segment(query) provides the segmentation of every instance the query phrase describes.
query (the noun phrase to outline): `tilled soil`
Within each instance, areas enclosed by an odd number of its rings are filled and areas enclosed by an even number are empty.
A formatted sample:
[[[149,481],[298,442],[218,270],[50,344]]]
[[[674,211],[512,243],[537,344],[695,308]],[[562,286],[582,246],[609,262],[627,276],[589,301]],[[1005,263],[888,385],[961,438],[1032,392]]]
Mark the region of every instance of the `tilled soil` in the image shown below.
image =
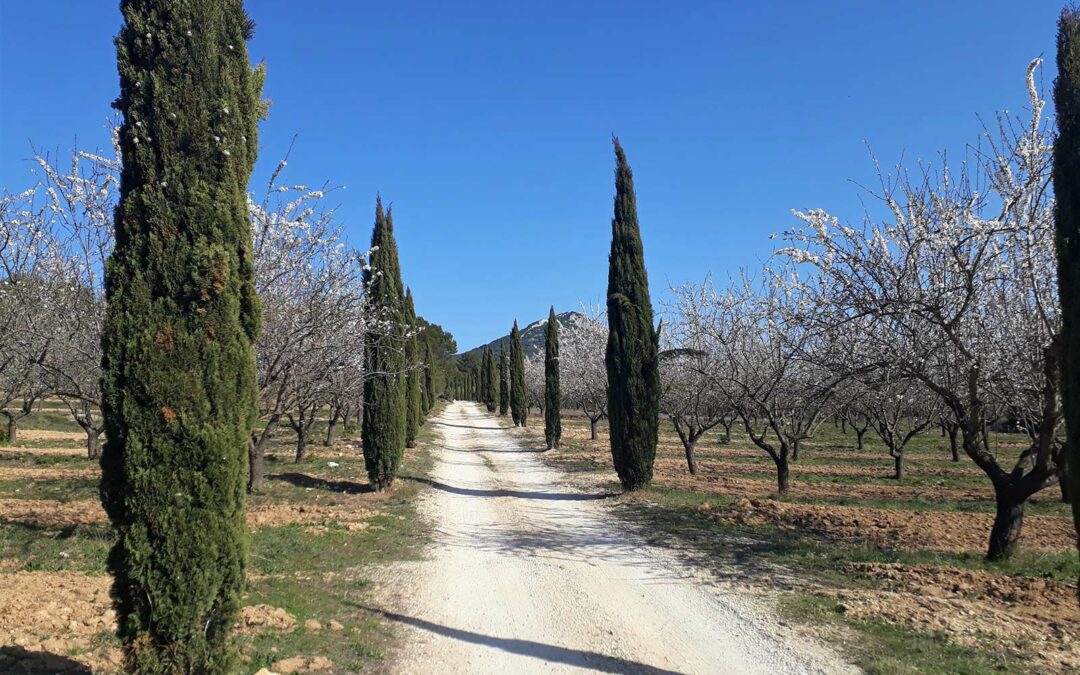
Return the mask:
[[[351,529],[362,529],[368,520],[377,514],[378,510],[356,499],[336,499],[334,505],[276,503],[268,505],[250,505],[247,512],[247,525],[253,529],[298,524],[317,526],[339,525]],[[102,524],[107,522],[107,516],[99,500],[77,500],[65,502],[54,500],[0,499],[0,523],[20,524],[49,529],[59,529],[73,526]]]
[[[981,571],[922,565],[861,563],[847,565],[844,570],[854,576],[878,581],[883,586],[872,590],[854,589],[828,589],[819,593],[840,600],[840,610],[851,618],[880,620],[909,627],[922,632],[944,632],[955,643],[977,649],[988,647],[1009,652],[1019,661],[1034,660],[1040,673],[1074,673],[1080,671],[1080,610],[1076,605],[1076,586],[1050,580],[1010,576]]]
[[[832,505],[785,503],[767,499],[743,499],[726,506],[702,507],[709,517],[718,521],[749,525],[773,525],[781,528],[813,533],[838,541],[867,542],[889,549],[932,550],[951,553],[979,553],[985,551],[994,514],[955,512],[894,510]],[[1056,552],[1072,550],[1075,546],[1075,530],[1070,519],[1050,516],[1025,516],[1023,545],[1041,551]]]

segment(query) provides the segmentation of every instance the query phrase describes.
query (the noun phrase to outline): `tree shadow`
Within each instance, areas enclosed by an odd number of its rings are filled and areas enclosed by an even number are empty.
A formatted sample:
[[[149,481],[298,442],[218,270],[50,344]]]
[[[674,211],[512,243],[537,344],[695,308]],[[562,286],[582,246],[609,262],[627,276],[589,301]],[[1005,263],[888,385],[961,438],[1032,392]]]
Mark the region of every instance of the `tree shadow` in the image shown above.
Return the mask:
[[[83,664],[64,656],[44,651],[31,651],[19,646],[5,646],[0,648],[0,673],[27,673],[45,675],[92,675],[91,669]]]
[[[504,431],[505,429],[501,427],[483,427],[471,425],[452,424],[452,423],[437,421],[431,421],[430,423],[439,426],[458,428],[489,432]]]
[[[402,624],[459,641],[491,647],[510,653],[538,659],[547,663],[568,665],[606,673],[632,673],[646,675],[678,675],[677,671],[663,669],[622,658],[594,652],[561,647],[523,639],[501,638],[449,627],[419,618],[373,608],[358,603],[350,602],[348,604]]]
[[[295,472],[272,474],[267,475],[269,479],[283,481],[298,487],[318,489],[351,494],[361,494],[374,492],[369,484],[342,480],[330,480]]]
[[[524,499],[559,501],[595,501],[620,496],[616,493],[591,494],[577,493],[562,493],[497,489],[479,489],[458,487],[423,477],[410,477],[409,480],[431,486],[436,489],[456,495],[476,497],[510,497]]]

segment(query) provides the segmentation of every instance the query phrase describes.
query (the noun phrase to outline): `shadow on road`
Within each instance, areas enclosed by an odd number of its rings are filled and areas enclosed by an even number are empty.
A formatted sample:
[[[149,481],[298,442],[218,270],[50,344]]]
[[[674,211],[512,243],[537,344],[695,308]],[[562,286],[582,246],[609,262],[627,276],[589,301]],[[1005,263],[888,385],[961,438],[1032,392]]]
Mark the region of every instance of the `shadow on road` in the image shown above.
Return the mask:
[[[608,673],[630,673],[646,675],[678,675],[677,671],[673,671],[662,669],[621,658],[609,656],[595,652],[571,649],[528,640],[496,637],[449,627],[418,618],[368,607],[357,603],[349,602],[353,606],[382,616],[387,619],[446,637],[470,643],[492,647],[507,652],[539,659],[548,663],[558,663]]]
[[[549,500],[556,501],[590,501],[601,500],[618,496],[618,493],[589,494],[577,493],[562,493],[497,489],[478,489],[457,487],[427,478],[417,477],[410,477],[409,480],[425,484],[442,491],[463,496],[486,497],[510,497],[524,499]]]

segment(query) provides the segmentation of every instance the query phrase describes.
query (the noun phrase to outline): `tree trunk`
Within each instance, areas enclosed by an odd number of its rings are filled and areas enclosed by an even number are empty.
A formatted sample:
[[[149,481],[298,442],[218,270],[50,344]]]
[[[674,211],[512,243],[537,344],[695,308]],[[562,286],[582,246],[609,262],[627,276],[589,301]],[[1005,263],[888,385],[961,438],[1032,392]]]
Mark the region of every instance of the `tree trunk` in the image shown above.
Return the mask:
[[[790,468],[786,457],[782,456],[774,460],[777,468],[778,492],[783,495],[788,493],[790,486]]]
[[[13,445],[17,439],[18,422],[16,417],[12,416],[8,416],[7,423],[7,442],[9,445]]]
[[[842,418],[841,421],[841,428],[842,434],[846,435],[847,433],[847,423],[846,419]]]
[[[590,419],[590,426],[591,440],[598,440],[598,426],[599,418],[595,419]]]
[[[792,445],[791,461],[798,461],[800,452],[800,440],[795,440]]]
[[[92,460],[100,458],[100,431],[92,428],[83,428],[87,436],[87,457]]]
[[[272,416],[268,419],[267,424],[257,438],[253,436],[249,444],[249,470],[248,493],[260,490],[264,483],[264,448],[279,420],[278,416]]]
[[[687,440],[683,441],[684,448],[689,472],[692,475],[697,475],[697,463],[695,454],[696,444],[696,439],[692,440]]]
[[[301,423],[294,428],[297,434],[297,439],[295,455],[295,462],[299,463],[303,461],[306,454],[306,447],[308,443],[308,430],[306,425],[302,420]]]
[[[1062,503],[1068,504],[1072,504],[1072,496],[1069,485],[1070,481],[1067,449],[1061,452],[1058,462],[1058,475],[1059,485]]]
[[[952,424],[948,429],[948,433],[950,440],[950,447],[952,459],[953,462],[960,462],[960,449],[958,441],[958,426]]]
[[[864,450],[864,436],[867,430],[865,428],[863,429],[855,428],[857,444],[857,450]]]
[[[731,441],[731,430],[732,424],[730,423],[727,424],[721,423],[724,428],[725,432],[721,439],[721,444],[729,444]]]
[[[990,537],[987,560],[992,561],[999,561],[1009,558],[1013,553],[1021,535],[1025,501],[1016,498],[1005,488],[995,488],[997,507]]]
[[[326,437],[324,441],[324,446],[329,447],[333,446],[337,439],[338,431],[339,418],[336,414],[332,415],[328,423]]]
[[[900,452],[893,454],[894,462],[894,476],[895,480],[899,481],[903,479],[905,470],[905,456],[902,450]]]

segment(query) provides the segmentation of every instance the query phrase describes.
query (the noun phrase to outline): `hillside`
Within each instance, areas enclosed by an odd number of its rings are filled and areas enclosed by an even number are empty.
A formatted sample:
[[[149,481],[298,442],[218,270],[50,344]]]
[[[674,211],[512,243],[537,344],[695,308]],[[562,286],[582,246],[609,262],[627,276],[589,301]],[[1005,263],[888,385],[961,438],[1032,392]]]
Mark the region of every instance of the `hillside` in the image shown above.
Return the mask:
[[[547,317],[520,328],[522,343],[526,356],[532,356],[543,352]],[[509,352],[509,332],[507,334],[459,355],[459,358],[481,357],[484,349],[490,347],[497,353],[501,346]],[[570,311],[557,314],[556,319],[562,327],[569,326],[582,319],[583,315],[579,312]]]

